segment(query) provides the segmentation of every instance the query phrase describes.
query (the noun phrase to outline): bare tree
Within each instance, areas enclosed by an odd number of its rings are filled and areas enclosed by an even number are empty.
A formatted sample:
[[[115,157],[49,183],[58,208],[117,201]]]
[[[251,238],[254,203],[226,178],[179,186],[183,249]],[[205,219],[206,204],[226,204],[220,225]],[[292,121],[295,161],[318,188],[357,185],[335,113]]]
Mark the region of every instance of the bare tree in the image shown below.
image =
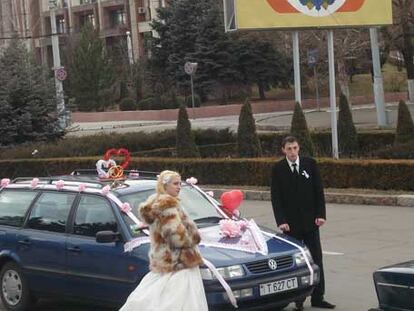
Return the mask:
[[[393,0],[393,26],[391,26],[386,29],[386,33],[391,43],[393,48],[397,49],[403,56],[407,74],[407,79],[410,101],[414,102],[414,47],[413,43],[414,37],[414,0]]]

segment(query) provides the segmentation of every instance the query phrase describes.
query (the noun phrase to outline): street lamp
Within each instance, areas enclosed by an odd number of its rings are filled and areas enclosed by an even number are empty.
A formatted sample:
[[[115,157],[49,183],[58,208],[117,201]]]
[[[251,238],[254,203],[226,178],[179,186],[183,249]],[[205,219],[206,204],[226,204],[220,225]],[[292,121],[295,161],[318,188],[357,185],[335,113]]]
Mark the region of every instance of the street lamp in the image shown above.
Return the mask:
[[[62,81],[66,78],[66,72],[61,65],[60,57],[59,44],[59,38],[57,33],[56,20],[56,16],[57,0],[49,0],[50,18],[52,35],[51,36],[53,59],[53,67],[55,79],[56,94],[57,102],[57,112],[59,123],[60,128],[62,129],[66,128],[68,120],[65,108],[64,95],[63,85]]]
[[[127,41],[127,46],[129,62],[132,65],[134,63],[132,49],[131,35],[130,31],[126,31]]]
[[[195,116],[194,105],[195,107],[194,98],[194,90],[193,81],[193,77],[195,74],[197,69],[198,63],[194,62],[186,62],[184,66],[184,70],[190,77],[191,85],[192,101],[192,105],[193,117],[195,120]]]

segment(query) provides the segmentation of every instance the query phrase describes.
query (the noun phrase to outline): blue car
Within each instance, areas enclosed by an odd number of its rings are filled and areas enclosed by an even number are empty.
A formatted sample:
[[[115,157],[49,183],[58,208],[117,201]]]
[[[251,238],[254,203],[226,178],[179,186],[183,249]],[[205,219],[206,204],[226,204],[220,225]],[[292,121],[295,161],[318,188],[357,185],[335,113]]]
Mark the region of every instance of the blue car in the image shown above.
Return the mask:
[[[401,311],[414,310],[414,260],[407,262],[396,264],[378,269],[373,275],[374,283],[379,303],[379,309],[373,309],[371,310],[386,311]]]
[[[4,184],[0,191],[0,266],[1,298],[7,310],[24,311],[40,297],[81,300],[99,304],[121,306],[148,271],[149,240],[145,229],[121,208],[126,201],[132,207],[136,207],[155,191],[155,175],[149,177],[129,178],[122,181],[102,181],[96,176],[77,173],[71,175],[40,179],[22,178]],[[314,285],[318,283],[319,269],[313,262],[308,250],[292,238],[261,228],[262,248],[253,252],[250,244],[213,239],[220,236],[219,221],[225,217],[218,202],[194,185],[184,183],[180,195],[182,206],[198,226],[203,240],[200,249],[203,257],[212,263],[230,286],[241,310],[281,310],[290,303],[310,295]],[[233,310],[232,306],[221,284],[207,267],[200,267],[210,310]],[[133,216],[138,217],[137,208],[132,208]]]

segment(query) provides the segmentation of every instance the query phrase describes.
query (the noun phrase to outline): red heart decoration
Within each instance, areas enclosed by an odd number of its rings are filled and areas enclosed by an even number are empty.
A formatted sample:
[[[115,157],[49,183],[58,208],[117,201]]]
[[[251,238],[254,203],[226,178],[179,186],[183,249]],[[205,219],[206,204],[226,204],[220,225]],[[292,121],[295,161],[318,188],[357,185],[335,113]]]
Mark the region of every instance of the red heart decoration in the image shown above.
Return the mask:
[[[116,157],[123,156],[124,156],[124,161],[119,165],[124,169],[126,169],[129,165],[130,159],[131,157],[129,152],[127,149],[123,148],[117,149],[113,148],[108,150],[107,150],[104,156],[104,160],[107,161],[113,156],[118,156]]]
[[[231,190],[233,191],[228,191],[223,193],[220,198],[223,207],[227,210],[233,213],[240,205],[243,200],[243,195],[242,191],[238,190]]]

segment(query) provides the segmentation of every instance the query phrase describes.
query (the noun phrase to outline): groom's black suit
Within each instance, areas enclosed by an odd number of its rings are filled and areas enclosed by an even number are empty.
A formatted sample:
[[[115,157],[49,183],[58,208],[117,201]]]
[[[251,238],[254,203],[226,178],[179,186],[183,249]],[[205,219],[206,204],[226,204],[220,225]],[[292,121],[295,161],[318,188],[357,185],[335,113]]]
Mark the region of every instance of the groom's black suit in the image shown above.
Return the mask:
[[[276,220],[278,226],[285,224],[289,224],[290,230],[287,234],[303,242],[309,249],[315,262],[320,268],[320,283],[315,289],[312,295],[312,300],[323,300],[325,288],[322,258],[322,252],[319,233],[319,228],[315,223],[315,218],[321,218],[326,219],[325,202],[323,188],[318,167],[314,159],[306,157],[299,157],[299,174],[294,174],[286,158],[275,164],[272,171],[271,196],[273,209]]]

